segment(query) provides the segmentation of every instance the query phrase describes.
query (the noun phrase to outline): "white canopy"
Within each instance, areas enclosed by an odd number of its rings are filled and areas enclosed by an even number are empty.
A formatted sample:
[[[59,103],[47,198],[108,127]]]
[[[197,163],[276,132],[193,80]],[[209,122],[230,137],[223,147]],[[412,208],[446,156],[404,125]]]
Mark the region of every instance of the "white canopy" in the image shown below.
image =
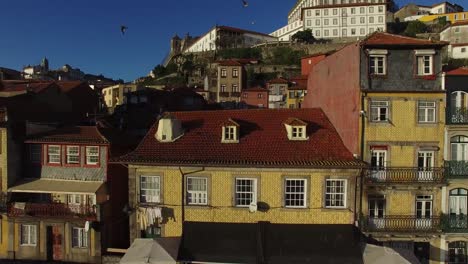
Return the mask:
[[[135,239],[133,243],[127,251],[127,252],[120,261],[120,264],[177,264],[177,258],[180,241],[180,237],[165,237],[167,238],[143,239]]]
[[[419,260],[416,257],[413,252],[403,249],[396,249],[368,244],[366,244],[364,249],[363,256],[364,264],[420,264]]]

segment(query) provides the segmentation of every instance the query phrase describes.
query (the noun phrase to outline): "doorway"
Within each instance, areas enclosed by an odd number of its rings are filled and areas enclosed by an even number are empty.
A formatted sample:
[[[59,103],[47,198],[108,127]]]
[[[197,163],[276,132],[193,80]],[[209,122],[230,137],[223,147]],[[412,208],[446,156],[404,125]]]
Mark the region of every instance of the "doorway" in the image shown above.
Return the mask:
[[[47,226],[46,235],[46,244],[47,260],[50,261],[61,261],[62,259],[62,236],[61,231],[59,226]]]

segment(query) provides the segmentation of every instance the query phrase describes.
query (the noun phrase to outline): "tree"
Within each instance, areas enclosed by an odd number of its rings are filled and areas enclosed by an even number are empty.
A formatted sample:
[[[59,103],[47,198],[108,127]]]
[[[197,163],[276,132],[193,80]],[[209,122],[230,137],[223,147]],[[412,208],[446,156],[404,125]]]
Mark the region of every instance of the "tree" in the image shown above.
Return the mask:
[[[305,30],[296,32],[296,33],[291,36],[291,39],[294,41],[300,42],[302,43],[306,43],[310,44],[315,42],[316,40],[312,33],[312,31],[311,29],[307,29]]]
[[[162,65],[157,65],[153,70],[153,74],[157,77],[161,77],[166,75],[167,74],[166,67],[165,67]]]
[[[427,32],[427,25],[422,22],[418,20],[416,20],[408,23],[408,25],[405,30],[403,34],[410,37],[416,37],[416,34],[424,33]]]

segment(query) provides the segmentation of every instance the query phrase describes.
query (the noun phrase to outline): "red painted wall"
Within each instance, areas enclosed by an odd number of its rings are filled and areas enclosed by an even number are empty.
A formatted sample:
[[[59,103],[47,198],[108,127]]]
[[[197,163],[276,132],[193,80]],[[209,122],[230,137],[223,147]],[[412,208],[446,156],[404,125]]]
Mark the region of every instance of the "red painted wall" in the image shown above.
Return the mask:
[[[301,75],[309,75],[309,74],[314,66],[321,61],[326,58],[326,55],[316,55],[318,56],[314,56],[306,57],[301,59]]]
[[[360,95],[359,75],[359,56],[360,48],[358,44],[350,44],[337,52],[327,57],[313,67],[308,78],[308,92],[303,103],[302,108],[321,107],[337,130],[347,148],[354,154],[359,154]]]
[[[243,90],[241,98],[241,102],[242,102],[248,106],[253,108],[257,108],[260,106],[258,105],[263,105],[263,108],[268,108],[268,90],[255,90],[251,91],[247,90]],[[259,98],[259,94],[261,94],[261,98]]]

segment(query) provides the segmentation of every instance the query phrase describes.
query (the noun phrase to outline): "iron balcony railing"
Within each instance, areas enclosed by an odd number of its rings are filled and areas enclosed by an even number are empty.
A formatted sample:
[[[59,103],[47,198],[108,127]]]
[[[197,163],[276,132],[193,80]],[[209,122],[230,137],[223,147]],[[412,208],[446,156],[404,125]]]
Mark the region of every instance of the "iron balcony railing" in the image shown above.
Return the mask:
[[[442,227],[444,231],[444,232],[451,233],[468,233],[468,216],[466,215],[461,214],[457,215],[451,214],[453,215],[443,215],[442,218]]]
[[[442,183],[444,180],[444,172],[443,168],[409,168],[388,167],[384,168],[370,168],[367,172],[365,176],[366,184],[380,184],[403,183]]]
[[[96,206],[88,205],[73,204],[55,203],[20,203],[17,202],[8,204],[8,217],[23,217],[27,216],[31,217],[50,218],[81,218],[87,220],[93,221],[97,220],[97,213]]]
[[[450,109],[448,110],[447,121],[451,123],[452,124],[468,124],[468,109],[466,108],[456,108],[454,109]]]
[[[468,161],[445,161],[445,170],[446,178],[467,178],[468,180]]]
[[[363,231],[368,232],[404,232],[413,233],[436,232],[441,232],[441,218],[432,216],[430,217],[423,217],[419,218],[415,216],[407,216],[393,215],[391,216],[385,216],[377,218],[366,216],[362,218],[361,224]]]

